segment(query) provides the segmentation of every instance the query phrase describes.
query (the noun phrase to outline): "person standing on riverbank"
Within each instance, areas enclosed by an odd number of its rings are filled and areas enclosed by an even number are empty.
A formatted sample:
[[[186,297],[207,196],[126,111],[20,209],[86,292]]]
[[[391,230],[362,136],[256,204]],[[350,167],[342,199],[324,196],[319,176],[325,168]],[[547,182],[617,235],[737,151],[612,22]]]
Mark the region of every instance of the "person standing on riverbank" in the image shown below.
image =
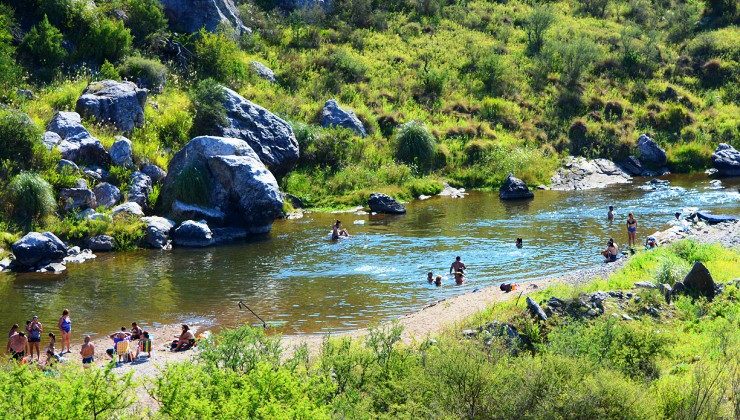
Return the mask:
[[[464,281],[464,272],[467,268],[461,260],[461,256],[457,256],[455,260],[452,264],[450,268],[450,274],[454,273],[456,284],[462,284]]]
[[[25,357],[26,349],[28,345],[28,340],[24,332],[19,332],[10,338],[8,345],[9,350],[13,359],[20,361]]]
[[[71,353],[71,346],[70,342],[72,322],[69,313],[69,309],[64,309],[60,318],[58,322],[58,326],[61,332],[61,349],[60,354],[65,354],[65,345],[66,347],[66,353]]]
[[[628,246],[631,250],[633,248],[636,242],[637,221],[634,217],[633,213],[631,211],[628,215],[627,223],[628,239]]]
[[[33,316],[31,323],[28,326],[28,339],[30,350],[30,355],[32,359],[35,348],[37,355],[37,360],[40,360],[40,346],[41,336],[43,331],[43,327],[42,323],[38,320],[38,316]]]
[[[89,335],[84,336],[84,343],[81,348],[80,354],[82,358],[83,367],[87,368],[93,363],[94,359],[95,347],[93,343],[91,343],[91,339]]]

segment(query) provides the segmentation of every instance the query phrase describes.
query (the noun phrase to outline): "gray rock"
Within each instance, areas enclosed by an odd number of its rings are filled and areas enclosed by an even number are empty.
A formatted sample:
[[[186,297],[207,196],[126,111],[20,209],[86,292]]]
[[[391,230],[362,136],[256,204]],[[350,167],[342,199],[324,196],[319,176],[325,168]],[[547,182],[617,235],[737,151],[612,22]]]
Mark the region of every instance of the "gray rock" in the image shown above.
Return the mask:
[[[371,211],[376,213],[395,214],[405,214],[406,210],[404,206],[388,195],[380,193],[374,193],[369,196],[368,205]]]
[[[43,266],[33,271],[40,273],[45,273],[58,274],[63,272],[66,270],[66,266],[60,262],[55,263],[50,263]]]
[[[96,199],[93,191],[86,188],[66,188],[60,190],[59,197],[65,211],[78,210],[83,210],[89,208],[96,208]]]
[[[50,131],[46,131],[43,136],[43,143],[47,150],[51,150],[59,144],[62,140],[61,136],[54,132]]]
[[[322,110],[321,117],[321,125],[324,127],[331,127],[333,126],[346,128],[353,131],[360,136],[365,137],[367,133],[362,123],[353,111],[342,109],[335,99],[330,99],[325,104]]]
[[[102,166],[106,166],[110,164],[110,157],[108,153],[102,145],[99,140],[91,136],[89,132],[82,126],[80,114],[73,112],[57,112],[47,126],[47,133],[55,133],[62,139],[56,143],[56,149],[60,151],[63,159],[78,163],[87,163]],[[45,137],[53,138],[53,134],[45,134]]]
[[[657,174],[656,172],[651,170],[644,167],[642,163],[636,156],[630,156],[617,165],[623,170],[630,175],[635,176],[643,176],[647,177],[656,176]]]
[[[80,178],[75,181],[74,189],[75,188],[88,189],[88,185],[86,180],[82,178]]]
[[[675,295],[677,295],[685,292],[686,290],[686,288],[683,282],[676,282],[673,286],[672,290],[672,294]]]
[[[85,246],[94,252],[108,252],[113,251],[114,247],[114,240],[111,236],[107,235],[98,235],[93,237],[89,238],[85,241]]]
[[[96,201],[98,206],[111,207],[115,206],[121,199],[122,197],[120,190],[115,186],[109,183],[100,183],[94,187],[93,191],[95,195]]]
[[[612,184],[627,183],[631,182],[632,178],[623,170],[611,161],[604,159],[598,159],[590,160],[580,157],[569,157],[565,162],[564,166],[558,170],[551,180],[551,188],[554,190],[578,190],[598,188],[602,188]]]
[[[239,33],[249,33],[252,31],[244,25],[232,0],[160,0],[168,20],[169,24],[173,31],[187,33],[194,33],[203,28],[210,32],[215,32],[222,22],[232,26]]]
[[[532,315],[544,321],[548,319],[546,314],[537,302],[535,302],[529,295],[526,299],[526,303],[529,310]]]
[[[720,143],[711,157],[713,165],[717,170],[717,174],[721,176],[725,176],[729,177],[734,176],[740,176],[740,152],[730,145],[725,143]]]
[[[24,236],[19,240],[12,244],[11,250],[15,258],[12,264],[12,269],[19,271],[34,271],[50,263],[61,262],[67,254],[67,246],[57,237],[53,233],[49,232],[40,233],[36,232],[30,232]]]
[[[186,247],[203,247],[210,246],[214,244],[212,233],[209,227],[205,221],[201,221],[197,222],[192,220],[187,220],[175,229],[173,235],[173,241],[175,245]]]
[[[259,77],[268,81],[271,83],[275,83],[277,82],[274,71],[262,63],[257,61],[251,61],[250,64],[253,70]]]
[[[226,109],[228,125],[220,128],[220,135],[224,137],[240,139],[246,142],[254,151],[265,166],[274,174],[279,177],[286,174],[297,162],[299,155],[299,147],[291,126],[287,122],[273,114],[264,108],[249,101],[230,89],[224,88],[226,95],[224,105]]]
[[[124,216],[128,216],[143,217],[144,213],[141,207],[138,203],[132,202],[127,202],[114,207],[111,211],[111,217]]]
[[[530,199],[534,197],[534,195],[523,181],[515,177],[510,173],[505,180],[499,191],[499,197],[504,200]]]
[[[97,181],[106,181],[109,177],[109,172],[106,170],[98,166],[87,166],[82,168],[84,174],[88,176]]]
[[[96,212],[94,209],[89,208],[85,210],[84,210],[77,215],[78,219],[83,220],[105,220],[109,218],[105,215],[101,213]]]
[[[153,164],[146,164],[142,166],[141,171],[143,173],[150,177],[153,184],[158,184],[165,178],[167,174],[164,170],[157,166]]]
[[[470,329],[464,329],[466,330],[462,330],[461,334],[466,338],[475,338],[477,334],[478,333],[474,330]]]
[[[184,197],[176,197],[176,186],[179,178],[195,167],[205,179],[209,187],[206,197],[200,197],[203,206],[190,205],[188,211],[207,209],[208,213],[220,216],[219,212],[224,214],[223,223],[229,226],[245,228],[252,233],[263,233],[270,230],[273,220],[282,215],[283,200],[276,180],[247,142],[238,139],[206,136],[201,136],[193,139],[181,150],[172,159],[160,193],[159,207],[162,213],[175,220],[182,220],[184,203],[178,201]]]
[[[715,283],[709,271],[702,263],[697,261],[682,282],[687,293],[695,297],[702,296],[707,298],[710,300],[714,298],[715,294]]]
[[[240,228],[226,227],[228,228],[216,228],[212,229],[214,244],[219,245],[247,239],[250,233],[246,229]]]
[[[150,248],[165,249],[168,247],[170,240],[170,234],[175,226],[175,222],[167,218],[156,216],[151,216],[149,217],[143,217],[141,220],[146,223],[146,228],[145,235],[143,239],[143,243]]]
[[[35,95],[34,94],[31,90],[25,89],[17,89],[16,94],[20,97],[27,100],[34,99]]]
[[[175,220],[204,220],[208,223],[215,225],[223,225],[225,222],[226,214],[218,208],[210,207],[205,207],[193,204],[186,203],[176,200],[172,204],[170,216]]]
[[[83,127],[80,114],[74,112],[60,111],[55,114],[47,125],[47,131],[58,135],[62,141],[69,139],[91,137],[88,131]]]
[[[663,294],[665,299],[667,303],[671,303],[671,298],[673,294],[673,290],[671,286],[666,283],[664,283],[659,285],[659,289]]]
[[[662,166],[666,164],[667,160],[667,156],[665,152],[655,141],[645,134],[642,134],[638,139],[637,146],[639,153],[640,161],[652,166]]]
[[[74,255],[69,255],[63,259],[63,264],[72,263],[82,263],[89,260],[94,259],[97,257],[90,249],[85,249]]]
[[[634,287],[639,288],[652,289],[656,289],[657,287],[658,286],[654,283],[650,282],[636,282],[634,285]]]
[[[57,167],[57,171],[61,172],[64,171],[77,172],[79,171],[79,167],[73,162],[65,159],[62,159],[58,162]]]
[[[152,191],[152,181],[150,177],[141,172],[138,171],[133,173],[130,178],[129,185],[128,199],[130,202],[134,202],[140,205],[144,209],[149,208],[149,195]]]
[[[120,130],[127,132],[144,125],[144,108],[148,92],[146,89],[139,89],[133,82],[119,82],[111,80],[106,80],[98,82],[93,82],[84,90],[82,96],[77,100],[76,109],[81,115],[94,118],[98,121],[110,123]]]
[[[81,251],[81,250],[79,246],[72,246],[74,247],[69,247],[67,250],[67,256],[74,256],[78,255]]]
[[[121,136],[117,136],[115,141],[109,151],[113,165],[127,167],[133,167],[133,157],[132,144],[130,140]]]

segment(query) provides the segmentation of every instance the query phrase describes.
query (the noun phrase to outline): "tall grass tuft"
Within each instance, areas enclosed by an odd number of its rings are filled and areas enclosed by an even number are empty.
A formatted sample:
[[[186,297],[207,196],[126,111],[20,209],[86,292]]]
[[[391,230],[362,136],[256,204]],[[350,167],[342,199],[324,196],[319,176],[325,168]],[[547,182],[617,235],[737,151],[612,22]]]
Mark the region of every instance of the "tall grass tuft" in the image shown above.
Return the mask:
[[[56,205],[53,190],[50,184],[37,174],[28,172],[22,172],[14,177],[9,184],[4,194],[3,201],[7,207],[6,211],[12,221],[25,230],[30,230],[41,223],[44,218],[52,214],[56,210]]]
[[[415,165],[420,171],[428,171],[434,162],[435,156],[435,139],[423,125],[414,121],[412,121],[400,127],[396,139],[396,155],[397,159],[408,164]]]

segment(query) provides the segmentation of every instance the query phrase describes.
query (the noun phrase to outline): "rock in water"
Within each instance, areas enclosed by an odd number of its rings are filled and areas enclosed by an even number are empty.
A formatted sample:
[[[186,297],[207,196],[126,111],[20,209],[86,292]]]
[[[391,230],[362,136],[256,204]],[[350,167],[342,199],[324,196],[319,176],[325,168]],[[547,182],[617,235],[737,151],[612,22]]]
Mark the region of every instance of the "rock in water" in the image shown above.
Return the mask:
[[[204,247],[212,245],[214,244],[212,233],[208,225],[203,221],[197,222],[189,219],[176,228],[173,234],[173,241],[175,245],[187,247]]]
[[[640,155],[640,160],[643,162],[653,166],[661,166],[665,165],[667,161],[667,157],[665,152],[655,141],[645,134],[642,134],[638,139],[637,145]]]
[[[111,80],[106,80],[98,82],[93,82],[84,90],[82,96],[77,100],[76,109],[80,114],[90,117],[102,122],[109,122],[120,130],[127,132],[144,124],[144,108],[148,93],[147,89],[139,89],[133,82],[119,82]]]
[[[354,112],[341,108],[335,99],[330,99],[325,104],[322,110],[321,119],[321,125],[324,127],[331,127],[333,126],[346,128],[353,131],[364,138],[367,134],[363,124],[355,114]]]
[[[237,9],[232,0],[160,0],[168,20],[170,26],[174,31],[188,33],[193,33],[197,32],[202,28],[210,32],[216,32],[219,25],[223,22],[233,27],[239,34],[251,32],[243,23],[239,16]]]
[[[113,251],[114,247],[114,240],[111,236],[107,235],[98,235],[87,239],[85,242],[85,246],[94,252],[108,252]]]
[[[165,249],[168,245],[171,231],[175,226],[175,222],[166,218],[156,216],[155,216],[141,218],[147,224],[145,235],[143,241],[148,247],[161,249]]]
[[[264,108],[249,101],[230,89],[224,88],[226,95],[224,105],[226,109],[228,125],[220,128],[220,133],[223,137],[239,139],[247,142],[262,162],[274,174],[279,177],[285,175],[297,162],[299,155],[298,143],[291,126],[285,121],[270,112]]]
[[[143,173],[137,171],[132,174],[130,178],[130,184],[128,197],[129,201],[139,204],[144,209],[149,208],[149,195],[152,191],[152,182],[150,177]]]
[[[130,140],[121,136],[117,136],[115,141],[109,151],[113,164],[117,166],[128,167],[133,167],[133,159],[132,144]]]
[[[684,288],[691,296],[702,296],[712,300],[715,294],[715,284],[709,271],[702,263],[697,261],[694,264],[692,268],[683,281]]]
[[[96,201],[98,206],[111,207],[115,206],[122,198],[120,191],[117,187],[111,184],[107,183],[100,183],[94,187],[93,191],[95,195]]]
[[[274,71],[265,65],[260,62],[256,61],[251,61],[250,65],[254,71],[259,77],[272,83],[276,83],[277,81]]]
[[[25,271],[34,271],[42,267],[51,263],[57,263],[63,260],[67,255],[67,246],[57,237],[53,233],[49,232],[40,233],[36,232],[30,232],[19,240],[12,244],[11,250],[15,258],[12,265],[14,270]]]
[[[251,233],[264,233],[269,231],[274,220],[282,215],[283,198],[275,178],[267,169],[255,152],[246,141],[233,138],[202,136],[193,139],[171,159],[167,176],[163,183],[158,204],[160,211],[175,220],[180,207],[184,204],[216,214],[223,214],[223,225],[246,228]],[[202,181],[204,190],[185,195],[179,190],[195,172]],[[198,207],[184,202],[198,202]]]
[[[78,210],[83,210],[89,208],[94,208],[97,206],[94,192],[86,188],[65,188],[60,190],[59,197],[65,211]]]
[[[108,166],[111,161],[110,156],[98,139],[94,138],[90,134],[81,124],[81,116],[75,112],[57,112],[47,126],[48,133],[55,133],[62,139],[54,147],[60,151],[63,159],[78,163],[82,163],[100,166]],[[51,135],[45,135],[46,138]]]
[[[405,214],[406,210],[404,206],[388,195],[380,193],[374,193],[369,197],[368,204],[371,211],[376,213],[395,214]]]
[[[730,145],[725,143],[720,143],[711,157],[713,165],[717,170],[718,175],[723,176],[740,176],[740,152]]]
[[[598,159],[590,160],[580,157],[569,157],[566,161],[563,167],[558,170],[551,180],[553,190],[577,190],[597,188],[602,188],[612,184],[625,183],[631,182],[632,178],[627,173],[612,162],[606,159]]]
[[[510,172],[500,189],[499,194],[500,198],[504,200],[527,199],[533,198],[534,194],[529,189],[525,183],[519,179],[515,177]]]
[[[531,297],[526,297],[526,303],[528,308],[533,317],[534,315],[541,320],[546,321],[548,317],[538,303],[534,301]]]

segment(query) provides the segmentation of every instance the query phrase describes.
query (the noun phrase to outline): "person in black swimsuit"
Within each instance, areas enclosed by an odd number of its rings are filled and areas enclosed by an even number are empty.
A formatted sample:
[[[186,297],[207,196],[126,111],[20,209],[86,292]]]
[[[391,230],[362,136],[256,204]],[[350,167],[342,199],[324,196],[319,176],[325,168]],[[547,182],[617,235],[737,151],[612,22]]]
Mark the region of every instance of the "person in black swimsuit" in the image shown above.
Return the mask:
[[[627,221],[628,241],[628,245],[631,249],[635,245],[636,241],[636,237],[637,221],[634,217],[633,213],[629,212]]]

